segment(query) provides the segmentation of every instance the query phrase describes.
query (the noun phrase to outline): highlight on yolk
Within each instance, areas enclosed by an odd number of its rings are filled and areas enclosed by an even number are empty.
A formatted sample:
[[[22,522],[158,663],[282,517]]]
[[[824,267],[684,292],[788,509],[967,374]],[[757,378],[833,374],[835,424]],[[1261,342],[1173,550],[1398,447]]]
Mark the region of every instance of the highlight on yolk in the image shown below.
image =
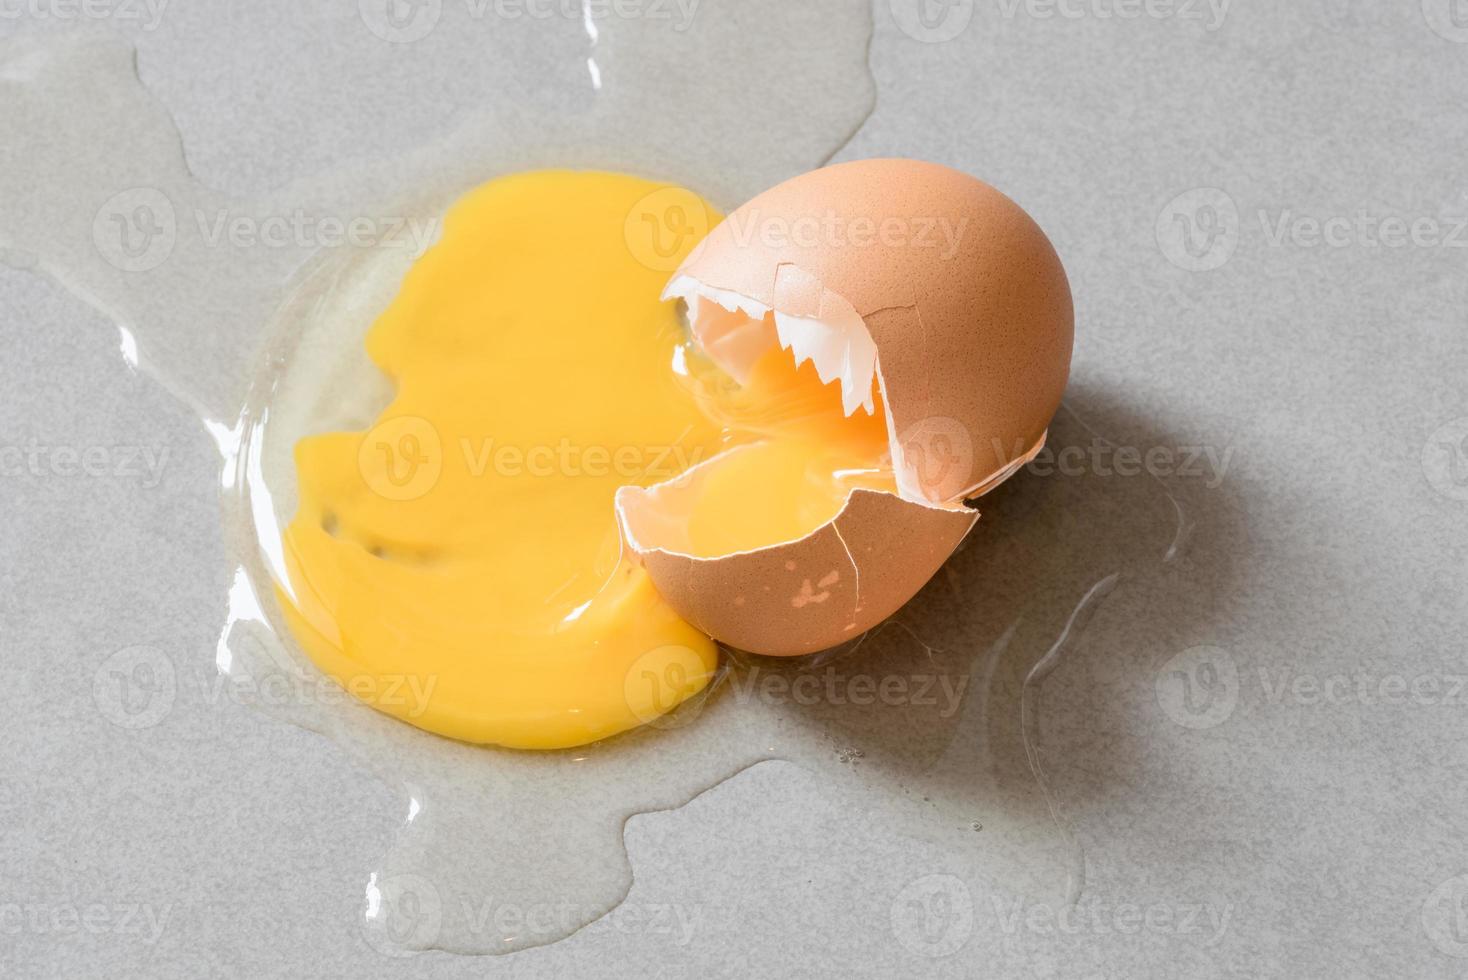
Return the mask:
[[[277,589],[291,629],[308,656],[352,694],[418,727],[461,740],[523,748],[561,748],[601,739],[651,721],[707,686],[717,666],[717,646],[665,604],[621,540],[612,500],[618,487],[666,482],[700,463],[688,537],[698,555],[716,556],[800,538],[837,514],[852,486],[892,489],[884,414],[843,416],[839,391],[778,347],[766,355],[740,387],[690,347],[675,307],[658,299],[668,272],[697,242],[691,235],[653,263],[631,242],[629,217],[670,189],[638,178],[610,173],[547,171],[498,178],[469,193],[446,214],[441,240],[417,261],[366,339],[368,354],[397,390],[371,430],[307,436],[295,446],[300,508],[284,534],[288,580]]]

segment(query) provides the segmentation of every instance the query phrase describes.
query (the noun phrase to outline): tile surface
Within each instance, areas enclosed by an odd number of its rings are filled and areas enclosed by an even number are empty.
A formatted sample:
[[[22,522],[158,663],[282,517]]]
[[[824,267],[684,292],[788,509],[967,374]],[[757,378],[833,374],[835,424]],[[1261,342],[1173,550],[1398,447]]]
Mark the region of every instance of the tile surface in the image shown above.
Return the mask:
[[[1194,531],[1173,572],[1136,582],[1044,685],[1039,750],[1055,796],[1086,858],[1086,890],[1075,908],[1012,907],[960,888],[942,916],[912,923],[904,902],[955,880],[952,854],[889,834],[832,805],[797,766],[764,763],[676,810],[632,818],[625,835],[636,880],[624,910],[560,943],[502,958],[384,957],[359,930],[363,879],[402,819],[393,796],[326,741],[234,704],[215,683],[213,652],[227,581],[215,514],[216,452],[187,412],[119,357],[117,329],[41,274],[0,267],[0,679],[6,696],[0,718],[0,971],[9,976],[657,976],[1456,977],[1468,964],[1468,228],[1468,7],[1459,0],[1367,4],[1361,0],[996,0],[931,4],[920,21],[906,0],[878,0],[871,60],[878,107],[840,156],[905,155],[937,159],[984,177],[1022,203],[1050,233],[1071,275],[1078,311],[1075,407],[1113,439],[1161,459]],[[413,59],[367,30],[353,2],[260,2],[118,7],[102,26],[137,43],[140,78],[175,116],[192,171],[211,188],[241,196],[448,133],[488,86],[542,99],[534,80],[501,77],[476,51],[478,24],[453,5]],[[144,644],[166,651],[172,676],[150,680],[164,714],[145,728],[118,726],[106,679],[120,652]],[[4,6],[0,34],[61,29],[53,3]],[[64,449],[98,464],[79,473]],[[559,21],[512,29],[569,30]]]

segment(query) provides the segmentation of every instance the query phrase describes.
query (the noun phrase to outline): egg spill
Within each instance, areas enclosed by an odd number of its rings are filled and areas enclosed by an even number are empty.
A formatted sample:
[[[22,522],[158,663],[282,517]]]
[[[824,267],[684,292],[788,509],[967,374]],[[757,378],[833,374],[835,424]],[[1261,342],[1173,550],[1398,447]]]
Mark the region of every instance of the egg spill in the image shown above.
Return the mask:
[[[26,147],[0,168],[0,260],[49,274],[117,323],[120,354],[192,406],[221,448],[224,536],[237,559],[216,664],[241,697],[276,717],[324,734],[407,796],[405,827],[366,885],[366,935],[384,951],[503,952],[558,940],[616,907],[632,883],[621,832],[631,814],[674,807],[762,760],[787,759],[821,776],[826,790],[896,832],[947,845],[989,892],[1048,902],[1077,899],[1085,858],[1044,775],[1040,684],[1065,656],[1086,646],[1084,626],[1116,583],[1160,571],[1186,523],[1159,482],[1086,465],[1044,476],[1026,472],[983,501],[984,518],[950,564],[893,620],[843,648],[790,662],[729,654],[714,686],[654,725],[574,751],[527,753],[463,745],[432,736],[344,698],[321,698],[319,674],[286,640],[268,585],[281,566],[279,529],[295,510],[289,447],[305,433],[368,426],[390,392],[363,354],[362,335],[454,196],[496,174],[546,166],[595,167],[663,177],[698,189],[724,207],[828,158],[866,118],[874,98],[865,58],[872,25],[865,0],[738,0],[706,0],[688,31],[629,21],[547,26],[582,32],[593,93],[569,92],[567,113],[534,113],[494,101],[445,139],[410,155],[304,180],[263,199],[236,201],[196,182],[169,114],[139,83],[132,48],[109,34],[84,33],[0,43],[0,124],[6,147]],[[295,214],[370,217],[382,232],[373,243],[326,248],[291,236],[271,248],[220,231],[220,216],[259,227]],[[1094,446],[1082,389],[1051,430],[1053,450]],[[536,55],[518,38],[488,41],[486,56],[521,60],[534,78]],[[738,72],[690,71],[689,66],[740,65]]]

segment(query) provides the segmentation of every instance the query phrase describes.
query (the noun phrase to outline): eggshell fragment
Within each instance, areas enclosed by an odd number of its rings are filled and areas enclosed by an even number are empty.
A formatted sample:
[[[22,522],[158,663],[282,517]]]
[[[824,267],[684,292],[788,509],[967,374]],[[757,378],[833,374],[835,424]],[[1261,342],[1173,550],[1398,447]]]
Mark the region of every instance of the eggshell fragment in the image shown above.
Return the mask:
[[[627,542],[639,555],[663,598],[690,624],[733,647],[768,655],[801,655],[828,648],[860,635],[892,615],[928,581],[979,519],[977,510],[935,508],[904,501],[896,495],[856,488],[837,517],[800,540],[718,558],[697,558],[678,551],[677,502],[666,499],[669,483],[657,488],[624,487],[617,494],[617,507]]]

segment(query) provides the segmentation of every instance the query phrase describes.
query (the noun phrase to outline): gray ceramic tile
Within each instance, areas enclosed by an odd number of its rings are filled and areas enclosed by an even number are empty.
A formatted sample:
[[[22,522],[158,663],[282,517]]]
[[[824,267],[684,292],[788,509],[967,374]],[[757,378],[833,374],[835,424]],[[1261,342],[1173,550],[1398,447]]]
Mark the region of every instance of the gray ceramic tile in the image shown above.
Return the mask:
[[[402,819],[394,797],[329,743],[235,704],[210,685],[226,577],[215,517],[216,453],[185,410],[125,366],[114,327],[39,273],[0,269],[0,446],[35,453],[5,456],[0,517],[0,854],[0,969],[8,976],[656,976],[1457,977],[1467,969],[1468,650],[1468,113],[1468,9],[1461,2],[1013,0],[931,6],[930,28],[912,30],[906,0],[878,0],[872,58],[879,105],[842,155],[910,154],[955,164],[1005,188],[1046,226],[1067,264],[1078,301],[1075,407],[1112,438],[1171,460],[1170,485],[1195,524],[1188,552],[1170,571],[1129,582],[1044,686],[1038,755],[1086,862],[1086,887],[1076,907],[1017,906],[959,883],[954,855],[892,834],[832,804],[800,768],[775,762],[757,767],[677,810],[634,817],[625,833],[636,880],[625,911],[561,943],[500,958],[383,957],[359,931],[362,882]],[[138,45],[140,77],[174,114],[194,173],[225,193],[255,192],[449,132],[487,86],[538,88],[477,58],[473,24],[436,32],[415,60],[364,31],[352,3],[281,3],[167,5],[158,21],[105,18]],[[95,680],[119,649],[161,648],[172,668],[159,723],[134,731],[112,724]],[[61,28],[1,2],[0,34]],[[910,905],[937,890],[952,899],[946,917],[913,917]],[[58,447],[99,460],[94,475],[62,475]]]

